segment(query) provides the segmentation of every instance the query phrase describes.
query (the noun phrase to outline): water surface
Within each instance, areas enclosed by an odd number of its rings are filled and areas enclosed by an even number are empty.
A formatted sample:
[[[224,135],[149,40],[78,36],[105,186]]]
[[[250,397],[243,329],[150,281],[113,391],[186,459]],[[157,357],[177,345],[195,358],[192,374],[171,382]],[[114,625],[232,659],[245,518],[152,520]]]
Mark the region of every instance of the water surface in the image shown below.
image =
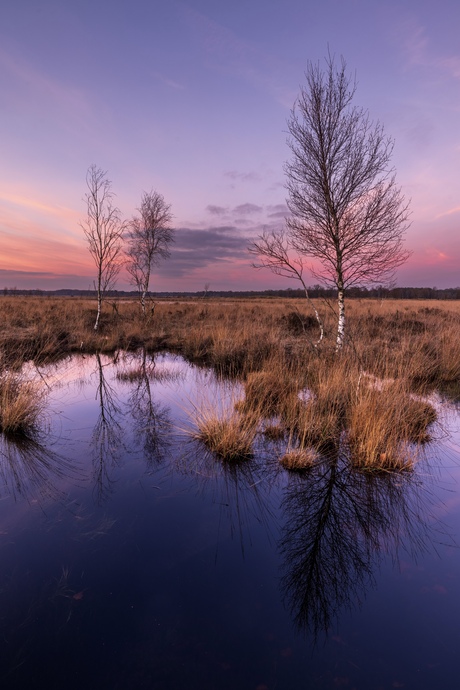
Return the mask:
[[[183,431],[193,424],[189,417],[194,406],[214,408],[233,403],[240,393],[238,387],[217,380],[211,372],[195,368],[169,354],[153,358],[141,354],[75,357],[40,371],[48,385],[48,411],[42,431],[32,439],[0,440],[0,680],[2,688],[159,688],[280,690],[294,688],[457,688],[460,598],[460,492],[458,411],[446,401],[438,441],[428,446],[413,475],[368,477],[353,471],[341,456],[322,462],[306,475],[291,475],[279,467],[278,458],[283,447],[259,439],[254,459],[238,466],[227,466],[210,455]]]

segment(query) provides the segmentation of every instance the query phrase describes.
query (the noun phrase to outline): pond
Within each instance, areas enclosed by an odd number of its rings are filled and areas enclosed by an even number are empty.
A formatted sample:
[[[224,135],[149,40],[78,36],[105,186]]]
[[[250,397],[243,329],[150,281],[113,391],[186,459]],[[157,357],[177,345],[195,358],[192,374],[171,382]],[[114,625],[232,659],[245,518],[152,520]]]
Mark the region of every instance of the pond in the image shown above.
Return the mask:
[[[190,434],[195,407],[213,409],[238,397],[239,388],[174,356],[118,353],[116,357],[76,356],[39,371],[47,387],[47,413],[41,433],[29,439],[0,439],[0,682],[2,688],[117,688],[282,690],[293,688],[457,688],[460,598],[460,487],[458,409],[444,401],[437,442],[429,444],[413,473],[369,477],[354,470],[342,458],[321,462],[305,474],[291,474],[279,465],[282,441],[258,440],[254,458],[238,465],[226,464],[209,454]]]

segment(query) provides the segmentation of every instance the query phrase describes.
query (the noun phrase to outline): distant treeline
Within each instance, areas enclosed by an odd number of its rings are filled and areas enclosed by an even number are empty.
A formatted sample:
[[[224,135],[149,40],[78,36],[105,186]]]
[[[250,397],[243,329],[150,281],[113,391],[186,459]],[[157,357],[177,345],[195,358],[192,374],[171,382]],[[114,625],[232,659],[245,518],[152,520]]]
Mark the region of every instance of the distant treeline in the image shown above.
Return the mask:
[[[460,300],[460,287],[443,289],[424,287],[398,287],[388,288],[381,286],[375,288],[355,287],[346,290],[347,298],[356,299],[370,298],[379,299],[415,299]],[[167,299],[194,298],[204,299],[215,298],[270,298],[274,297],[291,298],[301,298],[305,296],[302,289],[281,289],[279,290],[251,291],[215,291],[211,290],[195,292],[166,292],[150,293],[150,297]],[[3,292],[4,296],[62,296],[95,298],[97,293],[93,290],[63,289],[55,290],[25,289],[4,287]],[[313,298],[336,298],[337,294],[335,290],[316,285],[309,288],[309,295]],[[114,290],[106,293],[107,298],[129,298],[136,299],[139,294],[135,291],[128,291]]]

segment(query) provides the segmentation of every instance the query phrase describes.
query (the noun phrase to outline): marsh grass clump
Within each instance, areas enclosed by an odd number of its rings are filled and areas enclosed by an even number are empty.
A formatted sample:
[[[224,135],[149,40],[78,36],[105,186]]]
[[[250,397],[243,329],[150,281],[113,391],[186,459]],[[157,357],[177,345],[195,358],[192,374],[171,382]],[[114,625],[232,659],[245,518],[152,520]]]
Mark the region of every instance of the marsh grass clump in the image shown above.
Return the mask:
[[[180,381],[184,376],[182,372],[172,371],[166,369],[153,367],[144,367],[141,365],[136,367],[122,371],[118,371],[116,374],[116,379],[123,383],[136,383],[145,380],[146,378],[151,381],[155,381],[160,383]]]
[[[320,451],[331,445],[336,445],[337,439],[344,428],[351,399],[356,388],[359,375],[358,369],[354,362],[343,357],[335,358],[315,358],[310,364],[307,377],[307,384],[308,388],[290,395],[285,401],[281,414],[286,427],[302,447],[310,446]]]
[[[296,472],[301,472],[309,469],[316,463],[319,454],[312,448],[297,447],[299,448],[289,448],[280,459],[280,463],[285,469]]]
[[[274,441],[281,440],[285,437],[286,431],[283,425],[279,424],[267,424],[263,431],[263,435],[270,441]]]
[[[363,386],[356,401],[350,408],[347,431],[351,462],[356,468],[373,471],[412,470],[418,454],[417,445],[429,441],[428,426],[437,420],[436,410],[427,402],[413,397],[408,391],[404,383],[395,382],[382,389],[372,386]]]
[[[280,366],[274,365],[270,361],[263,370],[248,374],[245,383],[245,397],[242,405],[242,409],[248,412],[258,410],[260,414],[268,418],[278,415],[288,399],[293,395],[297,393],[298,385],[296,381],[288,370],[282,371]]]
[[[219,410],[207,405],[200,408],[194,408],[192,417],[197,429],[190,432],[192,437],[203,443],[207,449],[224,461],[233,462],[238,462],[250,459],[253,455],[253,443],[257,434],[258,422],[258,416],[241,414],[230,404]]]
[[[333,405],[327,406],[315,399],[304,402],[297,398],[291,401],[291,408],[287,410],[285,420],[290,433],[298,442],[301,447],[311,446],[319,452],[332,445],[340,434],[341,426],[341,410],[339,410]]]
[[[430,440],[429,428],[437,419],[436,411],[430,403],[411,392],[410,382],[405,378],[380,378],[372,374],[364,373],[355,354],[349,351],[338,356],[324,356],[311,359],[307,366],[307,388],[284,398],[281,408],[281,418],[291,437],[301,449],[308,448],[325,455],[345,446],[354,467],[370,470],[407,470],[413,466],[418,452],[417,446]],[[378,362],[379,372],[387,373],[383,362]]]
[[[305,315],[298,311],[291,311],[279,318],[279,323],[282,328],[286,330],[286,332],[292,335],[299,336],[306,334],[306,332],[318,328],[318,323],[316,319],[313,315]]]
[[[7,371],[0,374],[0,431],[9,434],[24,434],[34,430],[43,411],[45,402],[42,389],[37,383],[25,380],[18,374]]]
[[[437,413],[434,407],[427,401],[411,397],[405,409],[405,426],[403,426],[403,432],[409,442],[414,443],[421,444],[430,442],[432,437],[428,429],[437,421],[438,417]]]

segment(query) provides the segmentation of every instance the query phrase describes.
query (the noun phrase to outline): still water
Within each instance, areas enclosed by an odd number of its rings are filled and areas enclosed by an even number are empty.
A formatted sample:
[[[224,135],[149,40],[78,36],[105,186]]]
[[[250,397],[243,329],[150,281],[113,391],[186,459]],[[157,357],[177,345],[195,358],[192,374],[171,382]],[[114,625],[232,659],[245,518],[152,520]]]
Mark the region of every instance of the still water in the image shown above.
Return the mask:
[[[194,407],[230,405],[241,392],[177,357],[118,354],[115,360],[104,357],[74,357],[39,371],[47,386],[47,413],[41,432],[32,439],[0,440],[0,688],[212,690],[210,689],[287,690],[301,688],[387,689],[459,688],[458,652],[460,645],[460,415],[453,404],[444,402],[437,442],[428,446],[413,475],[369,478],[352,471],[341,457],[320,464],[303,476],[288,474],[277,462],[283,447],[260,439],[254,459],[236,467],[221,464],[187,435]]]

